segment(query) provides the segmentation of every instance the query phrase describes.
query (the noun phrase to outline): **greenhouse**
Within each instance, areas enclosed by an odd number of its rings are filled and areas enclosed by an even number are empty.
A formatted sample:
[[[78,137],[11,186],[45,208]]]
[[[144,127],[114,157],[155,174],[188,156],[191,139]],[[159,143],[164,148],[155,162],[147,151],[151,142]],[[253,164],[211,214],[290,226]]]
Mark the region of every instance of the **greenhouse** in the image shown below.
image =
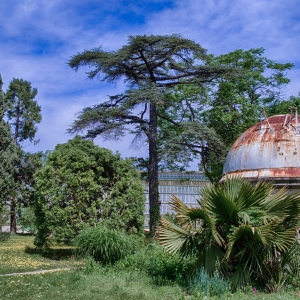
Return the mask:
[[[191,206],[197,206],[197,200],[199,197],[199,190],[210,182],[208,180],[204,175],[203,172],[159,172],[159,195],[161,203],[161,214],[163,215],[168,213],[172,213],[168,205],[169,200],[171,195],[173,194],[180,198],[186,205]],[[148,183],[144,180],[144,185],[146,198],[145,211],[145,226],[148,226],[149,220],[149,190]]]

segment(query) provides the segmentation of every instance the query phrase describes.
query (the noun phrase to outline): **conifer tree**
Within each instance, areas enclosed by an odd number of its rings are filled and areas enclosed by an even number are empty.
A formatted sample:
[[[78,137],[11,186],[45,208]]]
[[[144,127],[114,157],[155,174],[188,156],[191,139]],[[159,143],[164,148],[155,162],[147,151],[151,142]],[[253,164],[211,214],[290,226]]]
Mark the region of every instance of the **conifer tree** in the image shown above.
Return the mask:
[[[22,79],[13,79],[11,82],[5,95],[5,103],[7,108],[5,114],[9,122],[13,139],[18,151],[18,159],[15,164],[14,181],[14,187],[12,190],[10,201],[10,219],[11,217],[10,228],[12,234],[16,233],[16,216],[18,203],[24,201],[24,197],[26,197],[26,190],[27,184],[23,175],[28,172],[23,168],[33,165],[26,161],[23,160],[28,160],[28,155],[25,154],[22,148],[23,142],[28,141],[33,142],[37,129],[36,124],[40,123],[42,118],[41,113],[41,108],[34,99],[37,94],[37,89],[32,87],[30,82]]]
[[[4,206],[9,203],[10,199],[10,193],[13,186],[14,180],[13,176],[14,174],[14,165],[16,158],[16,148],[12,139],[9,124],[3,119],[6,108],[4,102],[4,94],[2,90],[2,79],[0,75],[0,214],[3,210]]]
[[[168,100],[165,96],[167,90],[179,85],[201,85],[227,73],[227,69],[220,67],[208,67],[205,62],[208,58],[206,51],[199,44],[175,34],[168,36],[130,36],[128,43],[116,51],[108,52],[99,48],[87,50],[72,57],[68,64],[75,70],[82,66],[88,66],[92,68],[87,74],[90,79],[98,77],[104,82],[113,83],[123,79],[129,89],[122,94],[111,96],[109,100],[94,106],[85,108],[80,114],[69,130],[70,133],[76,133],[87,130],[86,137],[91,138],[101,135],[105,138],[121,140],[126,130],[147,141],[149,152],[149,163],[148,167],[150,218],[149,227],[153,235],[160,217],[160,206],[158,190],[158,163],[159,159],[157,150],[158,134],[158,118],[163,116],[159,114],[158,108],[166,104]]]

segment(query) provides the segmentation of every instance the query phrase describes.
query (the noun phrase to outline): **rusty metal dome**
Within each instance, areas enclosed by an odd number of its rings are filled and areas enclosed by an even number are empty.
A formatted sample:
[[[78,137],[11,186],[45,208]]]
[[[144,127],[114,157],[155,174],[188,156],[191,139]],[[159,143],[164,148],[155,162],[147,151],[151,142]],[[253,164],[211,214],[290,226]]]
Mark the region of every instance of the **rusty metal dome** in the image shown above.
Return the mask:
[[[254,125],[243,133],[235,142],[230,149],[226,158],[223,170],[223,181],[225,178],[238,176],[246,178],[253,181],[262,180],[270,180],[279,185],[299,185],[300,181],[300,119],[296,113],[295,115],[285,114],[287,115],[278,115],[270,117]]]

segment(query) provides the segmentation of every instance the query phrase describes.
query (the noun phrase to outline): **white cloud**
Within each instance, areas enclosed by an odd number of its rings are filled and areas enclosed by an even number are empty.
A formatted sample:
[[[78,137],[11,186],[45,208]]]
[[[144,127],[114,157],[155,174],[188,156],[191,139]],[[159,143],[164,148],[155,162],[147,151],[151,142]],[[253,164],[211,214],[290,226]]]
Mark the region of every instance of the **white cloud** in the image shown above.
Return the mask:
[[[40,149],[53,149],[56,144],[66,141],[69,137],[65,133],[68,126],[74,119],[74,115],[84,107],[98,103],[102,99],[106,99],[106,95],[119,93],[124,86],[122,82],[116,86],[101,84],[97,81],[86,80],[85,69],[81,69],[76,73],[66,64],[71,56],[86,49],[90,49],[102,45],[104,50],[113,51],[126,44],[128,35],[145,34],[169,34],[178,33],[199,43],[211,53],[219,54],[240,49],[264,47],[266,56],[274,61],[295,63],[296,67],[290,74],[292,81],[286,93],[296,95],[299,90],[298,84],[300,77],[299,45],[300,37],[300,7],[297,0],[282,1],[278,0],[203,0],[199,1],[189,0],[175,0],[169,5],[170,1],[125,1],[119,0],[103,1],[89,0],[83,1],[75,0],[12,0],[0,2],[1,21],[0,26],[0,71],[6,88],[13,77],[28,80],[39,90],[37,100],[43,109],[43,120],[39,127]],[[131,156],[133,150],[129,149],[132,137],[126,137],[124,143],[109,144],[109,147]],[[166,6],[156,9],[155,5]]]

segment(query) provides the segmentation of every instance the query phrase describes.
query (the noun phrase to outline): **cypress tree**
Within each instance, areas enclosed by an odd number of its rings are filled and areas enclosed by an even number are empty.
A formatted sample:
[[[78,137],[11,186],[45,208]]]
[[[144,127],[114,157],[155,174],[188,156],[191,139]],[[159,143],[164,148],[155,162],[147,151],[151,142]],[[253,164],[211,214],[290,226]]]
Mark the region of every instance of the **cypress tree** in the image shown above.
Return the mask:
[[[37,124],[40,123],[42,118],[41,113],[41,108],[34,99],[37,94],[37,89],[32,87],[30,82],[22,79],[18,79],[14,78],[10,83],[8,89],[5,94],[4,100],[6,107],[5,116],[7,117],[11,130],[13,136],[13,140],[18,153],[18,159],[15,163],[14,182],[14,186],[11,193],[10,204],[10,232],[15,235],[16,231],[16,221],[18,206],[21,203],[28,203],[28,195],[26,195],[26,188],[24,191],[24,183],[26,187],[28,183],[24,177],[25,169],[29,162],[26,162],[26,155],[22,149],[22,143],[29,140],[30,142],[34,141],[34,138],[37,131]]]
[[[13,142],[9,125],[4,119],[4,114],[6,110],[6,107],[4,103],[4,95],[2,89],[2,85],[3,83],[0,75],[0,212],[2,211],[5,205],[10,203],[10,195],[11,189],[14,183],[14,177],[13,179],[14,171],[14,164],[17,157],[16,152],[16,148],[14,142]]]

